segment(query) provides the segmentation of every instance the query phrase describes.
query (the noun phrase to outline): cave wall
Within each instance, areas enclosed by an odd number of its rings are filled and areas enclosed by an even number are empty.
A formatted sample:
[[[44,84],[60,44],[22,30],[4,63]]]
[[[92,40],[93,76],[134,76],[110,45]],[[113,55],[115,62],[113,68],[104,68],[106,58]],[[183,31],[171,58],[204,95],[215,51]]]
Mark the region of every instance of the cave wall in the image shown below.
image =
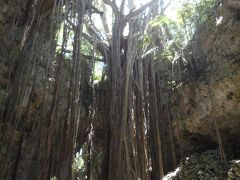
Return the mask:
[[[37,20],[43,26],[49,23],[46,18],[50,15],[46,15],[44,9],[39,9],[36,11],[37,15],[34,18],[31,9],[34,9],[34,1],[31,0],[27,1],[1,1],[0,6],[1,12],[0,19],[0,45],[1,83],[1,131],[0,135],[1,141],[1,147],[0,160],[1,168],[0,175],[1,179],[35,179],[38,174],[38,169],[41,165],[42,158],[40,153],[43,149],[43,143],[40,139],[44,139],[44,133],[41,133],[39,123],[41,111],[40,112],[43,96],[43,84],[42,84],[44,68],[39,66],[33,76],[38,76],[36,83],[30,85],[26,94],[20,115],[16,115],[17,107],[15,93],[18,90],[24,89],[25,84],[18,84],[15,80],[20,76],[24,79],[24,75],[19,73],[20,64],[32,63],[31,58],[26,55],[26,51],[30,54],[34,39],[38,36],[43,39],[43,42],[39,44],[39,51],[47,43],[45,38],[43,38],[40,29],[37,32]],[[24,73],[28,74],[28,69],[26,69]],[[31,33],[33,32],[37,33],[34,35]],[[38,3],[44,3],[39,1],[38,1]]]
[[[49,110],[53,100],[53,91],[55,70],[53,66],[48,75],[49,81],[47,89],[45,89],[47,61],[49,50],[51,47],[50,39],[51,19],[53,4],[53,0],[43,1],[45,0],[33,1],[35,0],[19,1],[12,0],[8,1],[0,1],[0,112],[1,116],[0,123],[0,178],[5,180],[12,179],[25,180],[50,178],[50,176],[61,176],[62,179],[70,178],[71,168],[70,160],[73,154],[64,155],[70,148],[64,140],[69,137],[65,134],[64,121],[67,113],[68,85],[62,83],[61,93],[59,91],[59,103],[57,117],[54,126],[54,130],[50,129],[49,118],[42,118],[43,116],[47,117],[47,111],[43,112],[43,108]],[[78,150],[87,138],[88,122],[84,117],[78,132],[79,142],[76,142]],[[69,64],[67,61],[62,64],[62,82],[68,82]],[[83,107],[81,111],[82,116],[85,117],[86,113]],[[53,136],[51,144],[49,144],[49,136]],[[46,173],[47,177],[41,175]],[[45,102],[47,105],[43,107]]]
[[[202,151],[218,147],[217,141],[215,120],[226,151],[234,151],[233,154],[239,154],[238,148],[239,144],[238,138],[240,134],[240,123],[239,119],[240,115],[240,56],[240,20],[239,16],[240,10],[240,6],[239,1],[231,0],[225,0],[218,10],[219,16],[216,20],[214,17],[198,27],[190,44],[185,50],[185,56],[189,65],[188,71],[184,81],[176,90],[176,94],[173,98],[175,105],[174,110],[178,115],[175,119],[174,125],[175,129],[175,136],[179,139],[184,152],[187,154],[198,151]]]

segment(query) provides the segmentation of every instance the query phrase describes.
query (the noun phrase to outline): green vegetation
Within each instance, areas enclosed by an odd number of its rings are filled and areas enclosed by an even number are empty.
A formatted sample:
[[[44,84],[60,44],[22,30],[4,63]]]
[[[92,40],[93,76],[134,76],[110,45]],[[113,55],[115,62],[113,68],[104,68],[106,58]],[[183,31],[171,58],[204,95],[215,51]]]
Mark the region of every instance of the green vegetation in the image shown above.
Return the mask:
[[[100,171],[101,164],[102,158],[101,154],[94,149],[94,147],[91,147],[90,151],[91,155],[88,154],[88,147],[87,143],[85,143],[80,151],[81,152],[76,153],[72,167],[73,171],[73,176],[76,179],[82,180],[87,179],[87,164],[89,159],[87,158],[91,157],[90,159],[91,163],[90,172],[92,177],[94,177],[98,175]]]
[[[153,39],[156,39],[156,30],[159,35],[159,39],[161,43],[160,52],[158,48],[158,53],[156,53],[156,59],[167,60],[173,61],[181,55],[183,50],[192,38],[194,34],[196,28],[207,20],[212,18],[216,18],[216,7],[220,0],[193,0],[189,1],[185,0],[181,0],[179,6],[177,10],[177,19],[172,19],[165,15],[160,15],[154,18],[149,24],[149,29],[146,33],[144,40],[145,45],[151,43]],[[151,34],[154,34],[154,37],[151,37]]]

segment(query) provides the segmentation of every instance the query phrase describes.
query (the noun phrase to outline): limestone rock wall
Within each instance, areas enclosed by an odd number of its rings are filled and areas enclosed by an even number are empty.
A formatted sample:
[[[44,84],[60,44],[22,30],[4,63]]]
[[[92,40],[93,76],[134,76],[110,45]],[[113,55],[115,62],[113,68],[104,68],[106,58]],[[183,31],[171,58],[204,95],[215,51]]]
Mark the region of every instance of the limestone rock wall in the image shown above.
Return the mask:
[[[60,156],[61,152],[69,148],[64,140],[64,119],[67,113],[67,108],[68,86],[64,84],[62,90],[59,95],[58,117],[54,125],[53,144],[54,148],[50,147],[48,141],[49,134],[53,130],[49,128],[49,123],[48,118],[42,120],[43,112],[43,97],[46,96],[45,101],[46,109],[49,109],[53,99],[54,69],[50,70],[51,74],[46,77],[53,80],[49,82],[47,90],[45,90],[45,77],[47,54],[50,47],[49,39],[50,32],[51,16],[53,4],[52,0],[44,1],[46,0],[35,1],[31,0],[23,1],[17,1],[13,0],[7,1],[0,1],[0,112],[1,116],[0,121],[0,179],[8,180],[9,179],[28,180],[37,178],[45,171],[48,176],[56,176],[61,170],[61,175],[63,179],[68,176],[71,169],[71,165],[65,158]],[[88,122],[86,118],[79,129],[78,138],[80,139],[78,143],[79,148],[87,137],[87,132]],[[66,61],[63,70],[62,81],[67,83],[69,65]],[[17,100],[21,91],[26,91],[20,104]],[[85,108],[81,109],[83,117],[85,114]],[[43,167],[49,161],[49,167]],[[33,9],[37,7],[34,15]],[[31,68],[35,65],[34,72]],[[65,164],[60,162],[65,160]],[[71,154],[65,157],[71,157]]]
[[[181,143],[185,151],[196,151],[201,145],[204,146],[202,150],[217,147],[216,128],[218,128],[223,141],[223,145],[227,150],[239,145],[238,137],[240,134],[240,73],[240,31],[239,6],[239,1],[230,0],[224,1],[220,11],[219,18],[222,17],[222,21],[217,24],[215,19],[210,20],[201,25],[197,30],[193,38],[192,43],[185,52],[189,64],[191,68],[188,71],[188,78],[177,89],[175,112],[179,115],[175,120],[175,128],[180,123],[180,129],[182,139]],[[178,133],[176,128],[176,134]],[[235,152],[237,155],[239,152]]]

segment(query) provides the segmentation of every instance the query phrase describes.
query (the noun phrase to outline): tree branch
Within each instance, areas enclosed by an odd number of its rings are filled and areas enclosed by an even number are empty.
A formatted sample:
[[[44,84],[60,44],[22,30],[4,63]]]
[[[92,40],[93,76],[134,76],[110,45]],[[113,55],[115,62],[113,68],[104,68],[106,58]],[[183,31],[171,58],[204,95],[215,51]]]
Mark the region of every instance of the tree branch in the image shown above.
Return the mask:
[[[93,58],[93,57],[89,55],[81,54],[82,57],[87,59],[92,60]],[[106,61],[103,57],[102,59],[94,58],[95,61],[100,62],[106,63]]]
[[[82,53],[80,53],[81,57],[85,58],[86,59],[92,60],[93,58],[93,56],[84,54]],[[106,62],[105,58],[100,59],[98,58],[94,58],[95,61],[106,63]],[[72,53],[72,50],[64,49],[66,50],[63,50],[64,53]],[[44,63],[40,64],[43,66],[42,64]]]
[[[99,34],[97,33],[95,29],[91,27],[86,24],[87,28],[88,31],[90,35],[86,34],[87,33],[82,33],[83,37],[91,44],[94,45],[95,42],[96,48],[102,55],[103,56],[105,57],[106,53],[104,53],[109,51],[109,46],[105,43],[103,41]],[[70,26],[72,26],[72,29],[75,31],[76,26],[75,28],[74,22],[73,24],[72,22],[68,20],[69,21],[67,21]],[[94,38],[94,39],[92,38],[93,36]]]
[[[126,19],[127,21],[134,17],[138,16],[138,15],[144,11],[147,7],[151,6],[156,2],[158,1],[155,0],[153,0],[149,2],[140,8],[134,11],[134,8],[126,17]]]
[[[123,15],[124,12],[125,0],[122,0],[122,2],[120,7],[120,11]]]
[[[107,20],[105,12],[102,17],[101,15],[101,18],[102,22],[106,35],[107,33],[107,37],[109,40],[109,37],[108,37],[110,33],[109,27],[107,23]],[[106,9],[106,7],[104,3],[103,4],[102,2],[102,7],[104,12],[108,11]]]
[[[162,15],[169,6],[170,5],[172,0],[169,0],[168,4],[164,7],[161,7],[161,13]]]
[[[96,45],[96,48],[102,55],[103,56],[105,57],[106,53],[104,53],[109,51],[109,49],[108,45],[100,40],[99,40]],[[90,43],[93,45],[95,42],[88,34],[84,33],[82,33],[83,37]]]
[[[115,15],[120,14],[120,12],[115,2],[116,1],[107,0],[103,0],[104,3],[110,6],[111,6],[112,9]]]

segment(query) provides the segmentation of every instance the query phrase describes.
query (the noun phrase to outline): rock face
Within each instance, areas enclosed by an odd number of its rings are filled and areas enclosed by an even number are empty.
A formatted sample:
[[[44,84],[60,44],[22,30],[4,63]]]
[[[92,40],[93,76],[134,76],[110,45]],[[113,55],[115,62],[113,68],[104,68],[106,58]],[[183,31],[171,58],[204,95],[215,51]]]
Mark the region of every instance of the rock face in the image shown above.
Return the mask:
[[[225,166],[222,162],[217,151],[207,151],[205,150],[219,148],[218,131],[220,136],[226,156],[228,160],[239,158],[240,154],[239,147],[240,123],[239,119],[240,115],[240,49],[240,20],[239,12],[240,6],[239,1],[231,0],[224,0],[219,9],[219,16],[217,20],[211,19],[198,27],[191,42],[184,52],[188,65],[187,71],[183,75],[184,82],[176,88],[176,93],[172,98],[174,105],[173,110],[175,115],[173,124],[175,131],[175,137],[184,157],[188,156],[187,159],[182,160],[175,172],[167,175],[164,179],[228,179],[239,179],[239,161],[232,161],[231,170],[229,165]],[[198,155],[194,152],[203,153]],[[218,169],[211,168],[211,166]]]
[[[50,35],[51,18],[53,5],[54,0],[41,0],[37,1],[29,0],[9,1],[0,1],[0,179],[16,179],[21,180],[44,179],[49,179],[55,176],[65,180],[71,178],[71,161],[75,151],[79,151],[82,145],[88,138],[90,122],[86,111],[89,110],[89,94],[91,91],[86,84],[82,89],[82,97],[79,97],[77,112],[78,110],[80,114],[78,118],[82,120],[80,124],[70,122],[69,117],[70,91],[69,78],[70,80],[71,63],[64,58],[61,62],[61,75],[59,75],[61,80],[58,86],[58,95],[55,93],[54,89],[56,78],[56,63],[53,61],[48,71],[46,71],[49,57],[47,55],[51,46]],[[93,123],[98,136],[103,136],[102,129],[103,123],[97,121]],[[81,76],[81,82],[88,83],[90,74],[87,67]],[[58,96],[56,110],[55,117],[51,116],[51,110],[54,105],[54,95]],[[70,126],[78,130],[72,134]],[[81,62],[81,67],[90,66]],[[96,140],[99,146],[102,146],[101,141]],[[73,142],[73,138],[78,139]],[[74,150],[72,146],[77,146]],[[69,143],[75,143],[71,146]],[[43,174],[48,177],[42,177]]]
[[[228,172],[228,180],[231,180],[240,179],[240,161],[238,160],[233,160],[231,163],[231,168]]]
[[[201,154],[196,153],[185,159],[180,163],[176,171],[174,172],[169,174],[164,177],[163,180],[189,180],[193,179],[206,180],[214,180],[225,179],[227,178],[228,166],[221,161],[218,151],[212,150],[205,152]]]
[[[9,1],[1,1],[0,4],[0,70],[0,99],[1,103],[0,138],[0,170],[1,168],[0,178],[5,179],[35,179],[35,178],[39,172],[36,170],[40,167],[44,143],[40,141],[47,135],[40,132],[39,120],[41,107],[43,100],[43,93],[42,74],[45,69],[39,66],[35,75],[38,74],[38,78],[35,85],[31,84],[24,87],[28,89],[21,106],[22,111],[20,116],[16,115],[17,107],[13,103],[15,98],[11,93],[19,87],[22,86],[14,82],[19,75],[16,68],[21,63],[27,62],[28,63],[32,63],[30,58],[24,53],[24,49],[21,48],[25,42],[28,46],[33,45],[33,39],[29,38],[28,39],[30,31],[26,31],[26,28],[29,22],[31,15],[31,8],[33,8],[33,1],[29,0],[24,2],[11,0]],[[46,17],[43,13],[38,15],[45,20]],[[32,31],[37,27],[33,25],[30,27]],[[12,117],[6,118],[11,111]],[[25,69],[24,73],[28,73],[28,69]],[[26,39],[23,38],[23,34],[25,34]],[[24,79],[24,74],[20,76]],[[17,126],[14,122],[18,121]],[[47,42],[43,40],[43,44]],[[31,47],[27,50],[30,51]],[[39,52],[41,49],[39,46]]]
[[[228,6],[233,9],[240,9],[240,2],[237,0],[228,0],[226,1]]]
[[[64,127],[64,119],[66,115],[68,91],[68,86],[62,84],[63,88],[59,94],[58,117],[54,125],[55,133],[51,135],[53,137],[52,146],[57,147],[51,149],[47,139],[51,130],[48,118],[40,118],[44,115],[43,111],[44,95],[45,97],[46,109],[50,109],[50,105],[53,100],[54,68],[47,78],[52,79],[49,83],[48,89],[45,92],[44,87],[46,67],[46,55],[49,49],[50,16],[53,5],[53,0],[45,1],[46,0],[34,1],[30,0],[22,1],[9,0],[11,1],[0,1],[0,112],[1,116],[0,121],[0,179],[16,179],[20,180],[37,179],[40,175],[42,170],[46,169],[48,176],[55,176],[58,172],[63,178],[68,175],[71,170],[71,165],[67,156],[73,156],[71,154],[61,157],[61,153],[68,151],[69,147],[63,140],[67,136]],[[78,138],[82,141],[87,138],[87,134],[88,120],[84,119],[78,133]],[[68,71],[69,63],[65,62],[62,72],[62,82],[67,82]],[[45,162],[51,162],[49,166],[44,168]],[[81,115],[85,117],[85,110],[83,107]],[[21,91],[25,91],[24,96],[19,95]],[[78,145],[84,142],[77,142]],[[59,147],[59,143],[64,145]],[[34,17],[34,11],[37,15]]]
[[[179,122],[181,127],[179,127],[182,139],[181,143],[184,150],[190,152],[191,147],[195,151],[202,145],[204,146],[202,150],[210,149],[217,146],[217,141],[216,130],[219,130],[223,143],[223,145],[227,150],[232,142],[232,147],[239,144],[237,136],[240,134],[240,123],[239,119],[240,115],[240,55],[239,57],[240,51],[240,20],[238,16],[239,1],[233,1],[229,0],[224,2],[220,14],[225,20],[218,24],[217,25],[215,19],[207,21],[198,28],[193,38],[192,43],[185,51],[185,55],[191,68],[189,68],[188,77],[183,84],[177,88],[177,100],[175,110],[178,114],[178,118],[175,118],[175,128]],[[194,144],[194,141],[198,146],[197,148]]]

